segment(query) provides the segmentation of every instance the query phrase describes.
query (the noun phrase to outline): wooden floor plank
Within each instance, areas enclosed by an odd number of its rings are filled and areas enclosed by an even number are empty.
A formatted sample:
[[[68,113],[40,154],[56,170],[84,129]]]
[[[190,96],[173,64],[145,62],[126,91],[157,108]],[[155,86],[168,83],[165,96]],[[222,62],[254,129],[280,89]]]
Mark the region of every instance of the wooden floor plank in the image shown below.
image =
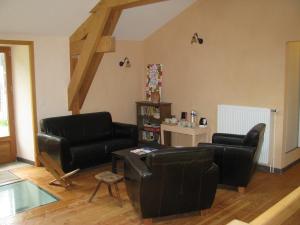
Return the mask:
[[[111,165],[107,164],[96,168],[84,170],[75,175],[72,179],[74,185],[69,191],[63,188],[47,185],[52,176],[43,168],[39,168],[33,167],[17,169],[13,171],[19,177],[30,180],[48,191],[58,197],[60,201],[27,211],[6,219],[0,220],[0,224],[52,225],[69,224],[75,225],[79,224],[98,225],[136,225],[141,224],[141,220],[134,210],[127,195],[124,182],[118,184],[123,202],[123,207],[119,207],[119,202],[115,199],[110,197],[106,187],[102,186],[91,203],[87,202],[97,183],[94,177],[97,173],[111,169]],[[251,221],[300,185],[300,164],[297,164],[283,174],[271,174],[260,172],[256,172],[245,194],[241,194],[236,191],[222,188],[217,190],[216,198],[212,208],[206,215],[201,216],[199,212],[194,212],[181,215],[177,215],[161,218],[157,218],[153,220],[153,224],[192,225],[224,225],[234,219],[238,219],[247,222]],[[297,212],[283,224],[297,224],[300,220],[300,212]]]

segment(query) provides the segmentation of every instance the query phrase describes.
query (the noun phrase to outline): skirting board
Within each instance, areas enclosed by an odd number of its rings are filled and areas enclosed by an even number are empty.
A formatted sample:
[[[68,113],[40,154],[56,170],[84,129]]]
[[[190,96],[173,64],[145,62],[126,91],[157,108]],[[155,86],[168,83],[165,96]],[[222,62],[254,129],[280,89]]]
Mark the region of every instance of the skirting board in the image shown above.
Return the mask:
[[[259,171],[263,172],[270,173],[270,167],[262,165],[257,165],[257,168],[255,168]],[[282,172],[282,169],[274,168],[274,173],[279,174],[283,173]]]
[[[34,161],[33,161],[19,157],[17,157],[17,161],[26,163],[31,165],[35,165]]]
[[[282,174],[283,173],[293,166],[299,163],[300,161],[300,159],[297,160],[291,163],[285,167],[281,169],[275,168],[274,169],[274,173],[278,174]],[[261,165],[257,165],[257,170],[259,171],[266,172],[270,172],[270,168],[267,166]]]

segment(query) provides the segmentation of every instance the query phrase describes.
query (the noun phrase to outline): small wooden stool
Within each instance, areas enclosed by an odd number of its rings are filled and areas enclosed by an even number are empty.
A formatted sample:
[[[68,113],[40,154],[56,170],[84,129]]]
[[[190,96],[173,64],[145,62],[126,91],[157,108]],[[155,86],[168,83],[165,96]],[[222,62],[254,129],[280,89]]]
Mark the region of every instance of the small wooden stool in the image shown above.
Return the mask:
[[[115,188],[116,194],[116,198],[117,198],[119,202],[121,207],[122,207],[122,200],[120,196],[119,190],[117,184],[118,183],[122,181],[123,181],[123,176],[113,173],[109,171],[106,171],[95,175],[95,177],[98,181],[98,183],[95,190],[89,199],[88,202],[91,202],[94,197],[99,189],[102,183],[108,184],[107,185],[110,196],[114,197],[112,193],[111,186],[112,184]]]

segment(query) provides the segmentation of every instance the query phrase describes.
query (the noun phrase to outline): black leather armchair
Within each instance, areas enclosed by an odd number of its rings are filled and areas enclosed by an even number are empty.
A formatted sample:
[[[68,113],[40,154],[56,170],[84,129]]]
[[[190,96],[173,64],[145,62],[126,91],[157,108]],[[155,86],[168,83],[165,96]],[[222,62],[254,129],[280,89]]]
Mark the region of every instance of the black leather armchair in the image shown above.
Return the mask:
[[[147,156],[145,160],[141,160],[137,155],[129,154],[125,159],[125,173],[124,173],[127,192],[135,208],[143,219],[165,216],[210,208],[214,200],[218,179],[218,168],[213,162],[213,152],[206,149],[201,149],[197,147],[192,148],[166,149],[151,153]]]
[[[68,172],[78,168],[85,168],[97,165],[111,160],[111,152],[125,148],[135,147],[138,143],[138,139],[137,126],[128,124],[114,123],[109,112],[101,112],[97,113],[93,113],[58,117],[43,119],[40,124],[41,128],[41,133],[38,134],[38,140],[39,150],[47,152],[52,159],[59,163],[64,172]]]
[[[263,141],[264,134],[265,128],[265,124],[261,123],[255,126],[245,135],[240,135],[219,133],[215,133],[212,138],[212,143],[199,143],[197,146],[210,149],[215,152],[214,158],[214,162],[218,165],[220,170],[219,183],[231,186],[235,186],[241,188],[238,190],[243,190],[248,184],[255,170],[260,154]]]

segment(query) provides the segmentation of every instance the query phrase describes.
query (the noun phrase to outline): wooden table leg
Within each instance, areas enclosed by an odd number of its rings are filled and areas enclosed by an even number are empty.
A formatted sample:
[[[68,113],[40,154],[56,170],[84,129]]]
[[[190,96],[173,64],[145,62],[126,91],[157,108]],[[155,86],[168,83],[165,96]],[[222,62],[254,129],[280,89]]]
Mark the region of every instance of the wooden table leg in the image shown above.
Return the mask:
[[[238,187],[238,191],[239,193],[244,194],[246,192],[246,188],[244,187]]]
[[[192,135],[192,146],[195,147],[197,146],[196,135]]]
[[[112,172],[117,174],[117,158],[114,156],[112,156]]]
[[[89,202],[91,202],[94,197],[99,189],[101,185],[102,181],[99,181],[96,187],[96,188],[91,196],[88,201]]]
[[[107,184],[108,189],[110,196],[114,197],[113,196],[111,188],[111,184]]]
[[[161,144],[164,145],[165,141],[164,133],[164,129],[161,129]]]
[[[115,188],[116,192],[117,199],[119,200],[121,208],[123,205],[122,204],[122,200],[120,196],[119,190],[117,184],[118,183],[114,183]]]

